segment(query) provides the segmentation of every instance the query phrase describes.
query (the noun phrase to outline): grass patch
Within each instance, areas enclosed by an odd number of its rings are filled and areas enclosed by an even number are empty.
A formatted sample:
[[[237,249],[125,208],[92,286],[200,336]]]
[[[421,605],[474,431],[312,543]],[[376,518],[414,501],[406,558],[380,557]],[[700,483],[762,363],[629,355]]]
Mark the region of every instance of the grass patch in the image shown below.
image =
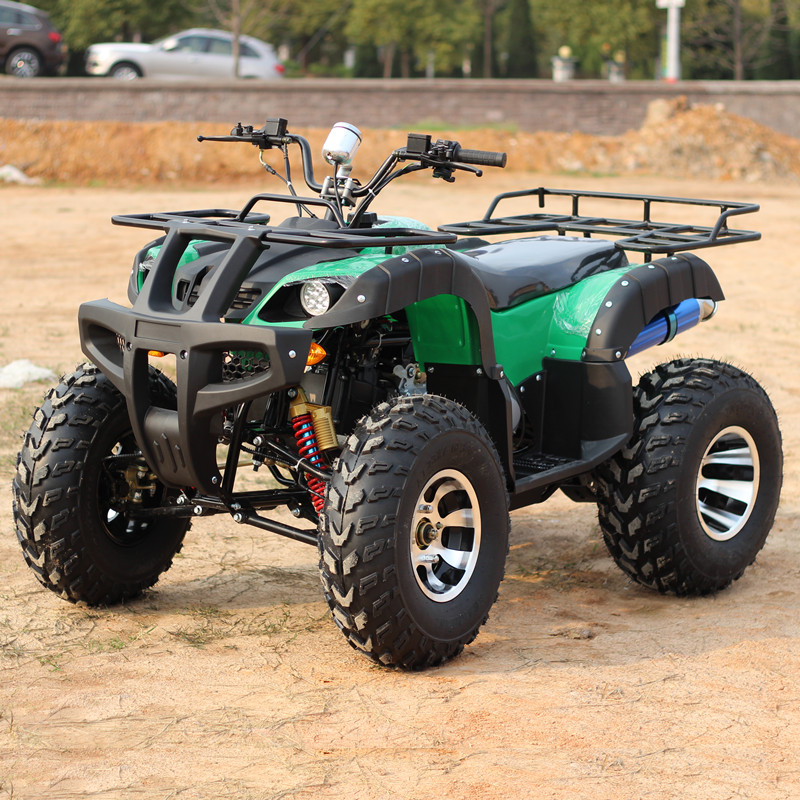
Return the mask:
[[[62,670],[61,659],[63,658],[63,654],[57,653],[53,653],[37,657],[37,659],[42,666],[48,667],[51,672],[59,672]]]
[[[155,630],[155,626],[151,626],[128,636],[116,636],[103,640],[89,640],[86,644],[87,649],[90,654],[112,653],[121,651],[135,644],[148,634]]]

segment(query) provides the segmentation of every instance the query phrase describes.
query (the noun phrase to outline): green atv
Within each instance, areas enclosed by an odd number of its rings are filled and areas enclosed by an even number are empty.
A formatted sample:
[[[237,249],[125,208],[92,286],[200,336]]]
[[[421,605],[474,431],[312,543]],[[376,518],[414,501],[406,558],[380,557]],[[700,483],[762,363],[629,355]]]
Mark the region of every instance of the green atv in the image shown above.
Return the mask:
[[[318,547],[322,586],[334,620],[352,645],[380,663],[414,669],[444,663],[475,638],[496,598],[508,551],[510,510],[544,501],[558,489],[577,502],[597,502],[603,537],[614,560],[635,582],[676,595],[702,595],[722,589],[738,578],[761,550],[776,514],[782,478],[781,436],[767,393],[750,377],[731,365],[706,359],[679,359],[660,365],[633,386],[625,359],[675,336],[713,314],[724,293],[707,262],[686,251],[758,239],[759,233],[728,228],[731,217],[758,210],[751,204],[536,188],[497,196],[482,219],[429,228],[421,223],[371,212],[373,200],[395,178],[424,169],[449,182],[457,172],[504,166],[507,157],[412,133],[365,184],[352,177],[352,159],[362,135],[349,123],[335,124],[322,151],[333,172],[320,185],[314,177],[309,143],[272,118],[261,129],[237,124],[229,136],[203,138],[253,144],[265,169],[284,180],[288,194],[257,194],[240,210],[212,209],[116,216],[114,223],[160,231],[134,258],[129,287],[130,309],[102,299],[80,306],[81,347],[90,360],[48,393],[23,441],[13,491],[17,533],[27,562],[42,584],[67,600],[103,606],[137,596],[168,568],[194,518],[216,514]],[[299,196],[291,181],[289,151],[299,146],[305,182],[314,195]],[[582,210],[600,202],[633,209],[624,219],[595,216]],[[243,464],[267,476],[258,490],[236,488]],[[715,220],[710,226],[663,220],[710,210]],[[262,157],[271,149],[283,153],[283,176]],[[275,224],[263,209],[284,204],[290,216]],[[509,201],[526,203],[528,213],[503,215]],[[287,507],[295,520],[269,513]]]

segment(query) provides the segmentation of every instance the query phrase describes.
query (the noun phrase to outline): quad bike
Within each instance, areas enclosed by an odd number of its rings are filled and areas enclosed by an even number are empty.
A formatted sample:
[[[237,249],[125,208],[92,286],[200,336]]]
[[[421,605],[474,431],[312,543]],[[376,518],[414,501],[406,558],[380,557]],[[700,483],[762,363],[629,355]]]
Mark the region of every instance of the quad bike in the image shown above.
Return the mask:
[[[198,138],[255,145],[265,169],[285,181],[289,194],[257,194],[239,210],[212,209],[116,216],[113,222],[162,232],[133,259],[127,308],[104,299],[82,304],[79,314],[82,347],[89,360],[48,393],[24,439],[13,487],[16,528],[27,562],[43,585],[71,601],[105,605],[135,597],[167,570],[194,518],[216,514],[318,547],[322,586],[334,620],[351,644],[380,663],[412,669],[444,663],[475,638],[496,598],[508,550],[510,510],[541,502],[559,489],[576,502],[597,502],[603,538],[614,560],[635,582],[675,595],[704,595],[727,587],[755,560],[774,521],[782,479],[781,439],[774,410],[763,388],[737,367],[699,357],[660,364],[633,387],[626,358],[672,338],[713,314],[724,295],[709,264],[687,251],[758,239],[759,233],[728,228],[730,218],[758,210],[754,204],[536,188],[497,196],[482,219],[438,228],[370,211],[376,196],[395,178],[424,169],[450,183],[458,170],[480,175],[482,166],[503,167],[507,157],[412,133],[365,184],[352,177],[352,161],[361,133],[346,122],[334,126],[322,151],[333,172],[321,185],[314,177],[309,143],[272,118],[261,129],[237,124],[229,136]],[[309,196],[299,196],[291,181],[289,150],[298,147]],[[601,203],[636,211],[618,219],[583,212],[587,204]],[[236,488],[244,465],[268,478],[256,490]],[[288,204],[289,217],[275,225],[262,208]],[[284,176],[263,159],[270,149],[284,154]],[[684,220],[711,209],[714,223],[703,227]],[[511,202],[527,204],[525,214],[501,214]],[[269,514],[285,506],[296,520]]]

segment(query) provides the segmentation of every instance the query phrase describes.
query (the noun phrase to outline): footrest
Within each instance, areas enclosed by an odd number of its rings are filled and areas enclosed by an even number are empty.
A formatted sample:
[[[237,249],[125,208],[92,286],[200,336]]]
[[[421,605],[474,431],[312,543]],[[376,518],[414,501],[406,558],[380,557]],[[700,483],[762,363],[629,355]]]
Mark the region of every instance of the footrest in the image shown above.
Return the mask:
[[[545,454],[532,454],[515,457],[513,463],[514,469],[518,476],[526,476],[548,471],[552,469],[570,464],[575,460],[573,459]]]

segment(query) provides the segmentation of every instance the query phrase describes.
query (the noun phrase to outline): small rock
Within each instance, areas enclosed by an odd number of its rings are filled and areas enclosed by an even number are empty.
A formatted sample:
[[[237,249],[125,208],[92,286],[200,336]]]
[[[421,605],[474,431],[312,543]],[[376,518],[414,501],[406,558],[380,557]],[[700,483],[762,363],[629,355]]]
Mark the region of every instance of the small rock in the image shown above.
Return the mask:
[[[10,363],[4,367],[0,367],[0,388],[20,388],[29,382],[45,380],[56,380],[56,375],[51,370],[34,365],[29,359],[20,359]]]
[[[20,169],[10,164],[7,164],[0,167],[0,181],[8,183],[14,183],[24,185],[37,185],[41,184],[41,179],[37,178],[32,178],[28,176]]]

